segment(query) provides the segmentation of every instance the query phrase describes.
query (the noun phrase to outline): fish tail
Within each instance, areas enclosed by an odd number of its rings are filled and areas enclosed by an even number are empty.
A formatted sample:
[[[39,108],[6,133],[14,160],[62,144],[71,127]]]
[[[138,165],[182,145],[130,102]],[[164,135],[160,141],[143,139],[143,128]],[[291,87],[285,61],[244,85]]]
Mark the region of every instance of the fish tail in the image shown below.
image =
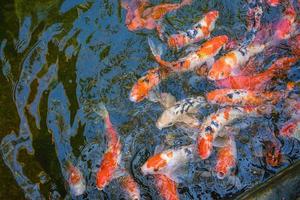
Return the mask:
[[[109,114],[104,104],[103,103],[99,103],[97,106],[97,108],[95,110],[96,113],[104,119],[108,117],[109,115]]]
[[[192,4],[192,0],[184,0],[181,2],[181,6],[189,5]]]
[[[152,53],[155,58],[155,59],[158,63],[160,65],[163,67],[169,67],[170,65],[170,63],[165,61],[161,59],[161,56],[163,52],[163,48],[162,45],[158,45],[156,46],[151,38],[148,38],[148,43],[150,47]]]

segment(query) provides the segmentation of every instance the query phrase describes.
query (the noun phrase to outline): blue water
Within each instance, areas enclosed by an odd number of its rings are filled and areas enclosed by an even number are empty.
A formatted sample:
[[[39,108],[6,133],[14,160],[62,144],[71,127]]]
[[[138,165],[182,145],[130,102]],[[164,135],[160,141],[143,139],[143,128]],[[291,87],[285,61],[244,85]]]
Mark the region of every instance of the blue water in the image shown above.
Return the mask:
[[[131,32],[125,26],[126,11],[121,8],[120,1],[99,0],[29,1],[15,0],[15,2],[5,1],[0,5],[0,82],[1,105],[0,112],[0,134],[2,159],[0,163],[1,176],[0,199],[54,199],[71,198],[66,179],[65,161],[69,160],[77,165],[82,171],[87,183],[87,192],[77,199],[121,199],[125,197],[117,181],[113,181],[101,192],[95,188],[95,174],[106,146],[103,123],[91,108],[102,101],[109,111],[113,125],[119,133],[123,147],[122,154],[122,164],[132,175],[140,187],[142,199],[158,199],[159,195],[155,188],[153,177],[141,175],[140,167],[153,153],[156,146],[162,145],[166,148],[192,143],[184,128],[176,126],[159,131],[155,126],[155,122],[163,110],[160,105],[146,100],[140,103],[130,102],[128,97],[132,86],[147,70],[156,66],[147,43],[147,37],[157,38],[156,32],[146,30]],[[183,183],[178,184],[178,191],[181,199],[226,199],[246,190],[274,175],[280,170],[291,164],[300,157],[300,142],[294,139],[278,138],[282,145],[282,151],[288,159],[278,167],[271,167],[266,164],[263,158],[256,155],[262,145],[261,141],[268,140],[272,132],[278,130],[277,122],[284,122],[285,115],[273,115],[268,117],[246,119],[252,126],[243,128],[237,137],[238,163],[236,174],[241,182],[241,187],[235,187],[227,180],[219,180],[210,174],[216,161],[215,153],[206,161],[196,160],[188,165],[188,169],[182,173]],[[246,1],[230,0],[194,1],[192,6],[187,6],[175,12],[168,14],[164,20],[168,31],[184,30],[199,19],[206,12],[213,9],[219,10],[220,14],[213,35],[225,34],[232,38],[238,38],[246,33],[245,19],[247,10]],[[193,73],[187,73],[183,75],[175,75],[160,84],[158,90],[171,93],[178,99],[204,94],[214,88],[213,83]],[[265,6],[262,23],[273,23],[279,19],[283,10],[281,6],[273,8]],[[299,80],[299,62],[290,70],[286,79],[281,80],[281,87],[286,82]],[[273,60],[290,52],[284,49],[278,51],[268,59],[266,66]],[[180,55],[166,50],[164,59],[177,59]],[[211,107],[203,111],[203,115],[213,112],[217,108]],[[155,0],[150,2],[157,4],[162,1]]]

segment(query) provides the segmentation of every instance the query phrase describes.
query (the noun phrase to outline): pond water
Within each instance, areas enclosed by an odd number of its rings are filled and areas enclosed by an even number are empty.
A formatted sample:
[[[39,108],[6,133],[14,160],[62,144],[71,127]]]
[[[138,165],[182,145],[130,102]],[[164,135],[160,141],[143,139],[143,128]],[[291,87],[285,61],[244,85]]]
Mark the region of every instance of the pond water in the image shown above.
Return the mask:
[[[117,180],[113,180],[103,191],[97,191],[95,184],[95,177],[101,158],[107,147],[103,122],[93,111],[93,106],[100,102],[104,103],[109,111],[112,123],[120,135],[122,146],[122,164],[130,173],[139,185],[142,199],[160,199],[159,194],[155,186],[152,176],[144,176],[139,169],[150,156],[154,154],[155,147],[161,145],[166,149],[192,143],[192,139],[185,133],[189,130],[178,125],[161,130],[156,128],[155,123],[163,110],[159,104],[146,100],[139,103],[131,102],[128,97],[133,84],[148,70],[157,66],[150,51],[147,39],[149,36],[158,39],[156,32],[151,30],[129,31],[125,24],[126,11],[121,6],[121,0],[63,0],[28,0],[2,1],[0,8],[0,59],[1,71],[0,75],[1,111],[0,129],[1,151],[0,174],[1,180],[0,199],[56,199],[71,198],[67,182],[66,160],[74,163],[82,172],[87,184],[87,191],[77,199],[126,199]],[[298,160],[300,156],[300,142],[293,138],[273,137],[271,133],[276,132],[288,117],[282,111],[284,100],[277,104],[277,111],[270,116],[244,119],[249,126],[240,127],[240,134],[236,136],[237,150],[237,168],[235,172],[241,183],[238,188],[225,179],[221,180],[212,175],[208,175],[213,169],[216,162],[216,152],[207,160],[196,160],[190,163],[187,171],[179,172],[184,181],[177,186],[180,199],[227,199],[248,189],[274,175],[279,171]],[[246,26],[247,2],[242,0],[220,0],[204,1],[194,0],[192,6],[186,6],[179,10],[168,14],[163,20],[169,32],[186,29],[205,13],[213,9],[219,11],[220,15],[212,35],[226,34],[230,38],[239,38],[246,34]],[[159,85],[158,91],[170,93],[179,99],[205,94],[215,88],[214,83],[192,72],[183,74],[173,75]],[[264,141],[278,141],[285,159],[279,166],[273,167],[266,164],[264,157],[258,156],[263,150]],[[287,81],[299,82],[299,61],[289,71],[287,75],[272,85],[271,90],[284,89]],[[281,5],[277,7],[264,6],[262,24],[273,23],[279,20],[284,9]],[[283,47],[265,58],[264,70],[270,63],[283,55],[289,55],[290,51]],[[164,59],[171,60],[180,57],[180,53],[165,50]],[[208,107],[201,112],[202,116],[206,116],[219,108]],[[292,92],[299,96],[299,85]],[[160,4],[161,0],[152,0],[153,5]]]

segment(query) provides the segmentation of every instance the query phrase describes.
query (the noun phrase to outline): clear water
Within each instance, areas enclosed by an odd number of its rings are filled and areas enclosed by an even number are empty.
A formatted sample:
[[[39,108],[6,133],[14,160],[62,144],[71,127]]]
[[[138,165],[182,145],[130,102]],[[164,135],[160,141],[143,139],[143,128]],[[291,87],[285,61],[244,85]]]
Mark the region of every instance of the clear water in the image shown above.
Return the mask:
[[[87,182],[87,192],[77,199],[120,199],[125,198],[117,181],[113,181],[100,193],[95,186],[95,174],[106,145],[102,122],[92,111],[92,106],[98,102],[104,102],[109,110],[112,121],[120,135],[123,146],[123,164],[130,172],[139,185],[143,199],[158,199],[159,195],[155,188],[152,177],[141,175],[140,167],[154,151],[155,147],[163,144],[166,148],[183,145],[192,142],[185,134],[186,130],[177,126],[159,131],[154,125],[163,108],[159,105],[146,100],[140,103],[131,103],[128,98],[131,87],[147,70],[156,66],[147,43],[147,36],[158,37],[154,31],[129,32],[125,25],[125,10],[121,8],[120,0],[85,0],[44,0],[38,1],[28,0],[2,1],[0,7],[0,59],[1,63],[0,84],[1,103],[0,112],[0,132],[2,159],[0,163],[0,199],[54,199],[71,198],[65,179],[66,173],[63,164],[65,160],[70,160],[78,165],[82,171]],[[233,187],[227,180],[219,180],[213,176],[207,176],[216,162],[215,153],[207,160],[193,162],[182,176],[186,181],[178,185],[178,191],[181,199],[226,199],[246,190],[274,175],[280,170],[291,164],[300,157],[300,142],[294,139],[279,138],[282,148],[282,152],[288,159],[278,167],[271,167],[266,164],[263,158],[255,156],[261,147],[261,141],[271,140],[271,133],[279,130],[277,125],[285,121],[285,115],[274,115],[270,117],[245,119],[252,126],[241,128],[241,134],[237,136],[238,164],[236,173],[242,184],[240,188]],[[183,30],[195,22],[206,12],[213,9],[220,10],[220,16],[213,35],[226,34],[232,38],[237,38],[245,34],[246,28],[245,16],[247,11],[246,2],[237,0],[205,1],[194,0],[193,6],[187,6],[176,12],[168,14],[165,21],[168,31]],[[164,92],[170,92],[179,100],[190,96],[201,95],[215,87],[212,83],[194,73],[187,73],[183,75],[174,75],[160,85],[159,89]],[[278,20],[284,8],[280,7],[274,8],[264,7],[263,23],[272,23]],[[290,70],[286,79],[280,80],[280,84],[273,87],[275,89],[281,88],[286,82],[299,80],[299,62]],[[266,66],[273,60],[290,52],[282,48],[267,59]],[[167,51],[165,59],[173,59],[180,55]],[[217,108],[208,108],[202,112],[205,116]],[[153,5],[162,1],[154,0]],[[299,94],[298,87],[294,93]],[[282,104],[278,103],[279,111]]]

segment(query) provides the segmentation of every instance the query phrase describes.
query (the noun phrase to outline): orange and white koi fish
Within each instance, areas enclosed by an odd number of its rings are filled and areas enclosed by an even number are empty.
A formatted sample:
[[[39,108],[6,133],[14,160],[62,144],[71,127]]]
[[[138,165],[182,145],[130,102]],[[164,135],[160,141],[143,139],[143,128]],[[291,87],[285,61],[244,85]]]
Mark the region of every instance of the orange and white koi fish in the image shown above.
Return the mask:
[[[205,14],[203,18],[190,29],[185,32],[179,32],[181,33],[171,35],[168,39],[168,46],[173,48],[177,48],[178,49],[191,44],[194,43],[198,42],[209,37],[211,32],[214,28],[215,27],[215,23],[219,16],[219,12],[214,10],[209,12]]]
[[[85,192],[86,188],[86,183],[84,178],[80,170],[76,167],[70,162],[67,163],[68,178],[68,182],[71,192],[72,195],[77,196],[81,195]]]
[[[250,58],[260,53],[265,49],[267,45],[261,44],[251,44],[246,47],[242,47],[238,49],[229,52],[218,59],[212,66],[208,74],[208,78],[211,80],[219,80],[227,78],[231,76],[234,76],[241,75],[241,67],[244,66],[249,59]]]
[[[200,130],[197,141],[198,154],[202,159],[206,159],[211,155],[214,141],[217,136],[223,136],[222,131],[222,129],[236,119],[237,119],[249,116],[258,116],[262,114],[270,112],[269,109],[268,105],[266,108],[262,107],[229,107],[218,110],[216,113],[213,113],[207,117],[205,121],[201,124]]]
[[[300,101],[298,100],[291,99],[287,99],[286,104],[287,102],[288,106],[286,110],[288,115],[290,115],[290,119],[286,122],[284,124],[281,128],[279,134],[286,137],[293,137],[299,140],[300,140]]]
[[[219,179],[223,179],[226,177],[230,176],[231,171],[236,167],[237,152],[236,147],[235,138],[234,140],[233,136],[229,136],[229,138],[226,146],[222,147],[219,148],[217,155],[217,162],[215,167],[215,171]]]
[[[287,93],[285,92],[281,92],[277,91],[269,92],[254,91],[242,89],[216,89],[216,90],[209,92],[206,96],[208,102],[214,104],[218,104],[222,106],[257,106],[268,103],[276,104],[277,103],[283,98],[285,97]]]
[[[134,102],[139,102],[146,98],[149,94],[151,90],[155,88],[163,79],[167,78],[170,73],[168,69],[165,69],[159,67],[152,69],[148,70],[147,74],[139,79],[138,79],[137,83],[135,83],[130,93],[129,99]]]
[[[122,187],[127,194],[129,198],[129,199],[134,200],[140,200],[140,192],[139,188],[137,184],[134,180],[130,175],[127,175],[120,178],[120,182]]]
[[[168,102],[168,106],[167,107],[166,106],[164,111],[158,119],[156,123],[157,128],[160,129],[164,128],[169,127],[177,123],[183,123],[192,127],[195,127],[199,125],[199,120],[193,115],[197,113],[197,112],[200,107],[203,107],[207,105],[207,103],[204,97],[200,96],[193,98],[187,98],[177,102],[176,101],[175,97],[169,94],[163,96],[171,96],[174,98],[168,97],[170,98],[167,98],[172,100]]]
[[[192,71],[206,63],[209,65],[213,60],[214,56],[218,54],[218,53],[227,42],[229,38],[225,35],[221,35],[223,36],[217,36],[204,43],[195,51],[188,54],[187,56],[180,59],[178,61],[168,62],[161,59],[162,49],[160,46],[156,47],[155,46],[152,40],[149,39],[149,44],[152,52],[157,62],[163,67],[169,68],[170,69],[176,72],[181,72]]]
[[[170,149],[156,154],[149,158],[141,168],[141,170],[144,175],[152,174],[163,174],[170,178],[175,182],[179,182],[181,180],[177,177],[176,170],[177,170],[184,165],[193,158],[194,158],[194,145],[190,145],[186,146],[183,146],[177,149]]]
[[[227,79],[218,80],[215,82],[217,87],[224,88],[240,89],[255,90],[263,90],[268,82],[273,78],[281,74],[289,69],[294,64],[298,61],[298,57],[284,57],[277,60],[265,71],[261,73],[254,75],[245,76],[245,75],[236,76],[225,78]]]
[[[289,6],[289,7],[286,8],[283,16],[277,24],[276,23],[273,39],[276,43],[276,41],[284,40],[289,38],[294,34],[296,27],[296,12],[291,2]]]
[[[112,179],[115,178],[115,173],[119,166],[120,161],[121,157],[121,145],[119,137],[110,120],[109,114],[104,105],[103,104],[99,104],[99,110],[97,110],[97,112],[103,119],[105,124],[107,141],[108,141],[108,147],[107,151],[103,155],[101,163],[96,175],[96,185],[98,189],[98,190],[102,190],[108,184],[109,184]]]
[[[151,30],[157,28],[158,22],[168,13],[179,9],[184,6],[192,4],[192,0],[184,0],[180,3],[175,3],[173,4],[169,3],[165,3],[158,5],[154,6],[150,6],[150,4],[148,0],[132,0],[130,1],[122,1],[122,7],[126,9],[127,11],[126,20],[126,24],[129,30],[132,31],[138,30],[143,28]]]
[[[161,174],[155,174],[154,176],[156,184],[156,186],[162,199],[167,200],[179,200],[179,196],[177,192],[177,187],[176,182],[169,178],[165,175]]]

